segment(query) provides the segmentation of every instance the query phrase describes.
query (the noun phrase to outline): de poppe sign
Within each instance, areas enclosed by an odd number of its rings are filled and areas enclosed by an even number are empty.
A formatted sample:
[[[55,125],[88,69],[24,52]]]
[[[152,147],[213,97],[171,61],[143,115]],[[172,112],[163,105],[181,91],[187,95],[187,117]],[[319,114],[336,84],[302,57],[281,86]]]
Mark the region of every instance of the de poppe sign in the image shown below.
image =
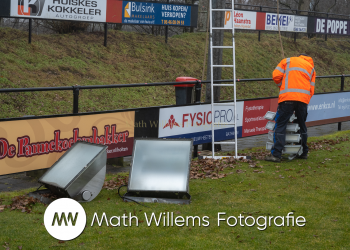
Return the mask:
[[[314,33],[328,34],[341,35],[350,35],[350,25],[349,20],[328,19],[324,18],[315,18],[311,24],[313,25],[313,29]]]
[[[159,120],[159,138],[192,138],[194,145],[211,142],[211,128],[212,118],[214,117],[214,123],[233,123],[235,118],[234,111],[234,106],[215,106],[214,116],[213,117],[212,114],[210,105],[196,105],[192,106],[178,107],[160,109]],[[214,136],[216,141],[220,141],[234,139],[234,125],[215,125],[216,130]],[[236,113],[237,138],[242,137],[243,102],[237,102],[236,105],[237,115]]]

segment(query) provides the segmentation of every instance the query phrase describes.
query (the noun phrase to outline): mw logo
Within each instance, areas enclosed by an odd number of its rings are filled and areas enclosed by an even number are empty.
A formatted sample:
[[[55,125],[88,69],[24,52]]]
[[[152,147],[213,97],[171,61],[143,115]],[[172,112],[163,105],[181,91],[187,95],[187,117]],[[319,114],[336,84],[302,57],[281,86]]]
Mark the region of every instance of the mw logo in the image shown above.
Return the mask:
[[[79,212],[75,213],[74,219],[71,212],[68,213],[68,220],[65,213],[61,213],[61,216],[59,216],[57,212],[54,215],[53,221],[52,222],[52,226],[54,226],[56,221],[57,221],[58,226],[61,226],[63,221],[64,221],[65,226],[68,226],[68,222],[71,222],[72,226],[75,226],[78,217],[78,213]]]

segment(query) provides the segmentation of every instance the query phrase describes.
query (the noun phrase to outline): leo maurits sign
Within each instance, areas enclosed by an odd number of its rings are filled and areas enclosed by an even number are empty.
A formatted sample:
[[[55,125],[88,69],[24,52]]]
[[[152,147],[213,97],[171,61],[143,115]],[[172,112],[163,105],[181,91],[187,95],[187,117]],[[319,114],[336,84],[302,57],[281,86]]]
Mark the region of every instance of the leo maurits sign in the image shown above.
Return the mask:
[[[60,157],[65,152],[77,141],[84,141],[97,144],[107,145],[107,157],[111,158],[131,155],[133,146],[135,111],[110,113],[91,115],[60,117],[6,121],[0,122],[0,175],[46,168],[51,167]]]

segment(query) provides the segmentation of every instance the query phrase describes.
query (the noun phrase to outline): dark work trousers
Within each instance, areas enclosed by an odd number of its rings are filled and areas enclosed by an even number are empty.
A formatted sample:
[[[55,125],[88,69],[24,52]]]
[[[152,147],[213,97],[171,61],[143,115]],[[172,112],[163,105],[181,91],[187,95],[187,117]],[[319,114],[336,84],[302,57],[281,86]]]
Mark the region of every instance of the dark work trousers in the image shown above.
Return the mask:
[[[278,106],[276,115],[275,119],[274,144],[271,150],[271,154],[277,158],[281,158],[282,152],[284,148],[285,144],[286,130],[287,124],[294,111],[297,118],[296,122],[300,125],[300,131],[302,142],[303,150],[303,154],[308,154],[307,137],[308,139],[307,132],[307,128],[305,123],[307,116],[307,109],[308,105],[305,103],[297,101],[284,101],[286,102],[279,103]]]

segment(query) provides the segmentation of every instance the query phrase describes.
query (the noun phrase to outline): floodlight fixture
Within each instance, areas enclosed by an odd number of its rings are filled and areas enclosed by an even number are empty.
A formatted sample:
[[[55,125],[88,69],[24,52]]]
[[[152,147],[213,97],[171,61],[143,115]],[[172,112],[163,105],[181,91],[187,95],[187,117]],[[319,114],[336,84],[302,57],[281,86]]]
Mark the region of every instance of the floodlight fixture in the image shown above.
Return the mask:
[[[268,121],[266,125],[266,129],[267,129],[271,131],[273,131],[275,127],[275,122],[269,121]]]
[[[54,194],[60,197],[66,197],[71,198],[79,202],[88,202],[93,200],[98,195],[102,188],[104,182],[106,171],[107,151],[106,153],[107,146],[78,141],[56,161],[40,179],[38,182],[44,185]]]
[[[296,154],[301,155],[302,151],[302,146],[300,145],[285,145],[283,150],[282,153],[287,154],[295,155]],[[266,145],[266,150],[271,150],[274,144],[271,142],[267,142]]]
[[[190,168],[193,140],[191,139],[135,139],[133,148],[132,161],[129,177],[127,193],[123,197],[125,201],[170,203],[181,204],[189,204],[191,197],[189,194],[189,186]]]
[[[276,113],[271,111],[267,111],[267,112],[264,117],[265,119],[269,120],[274,121],[276,114]]]
[[[288,143],[300,143],[301,138],[300,134],[286,134],[285,142]],[[274,139],[274,133],[273,131],[269,131],[268,134],[268,140],[273,142],[274,141],[273,137]]]
[[[295,123],[288,123],[286,129],[287,132],[293,132],[295,133],[299,131],[299,128],[300,130],[299,124]]]

